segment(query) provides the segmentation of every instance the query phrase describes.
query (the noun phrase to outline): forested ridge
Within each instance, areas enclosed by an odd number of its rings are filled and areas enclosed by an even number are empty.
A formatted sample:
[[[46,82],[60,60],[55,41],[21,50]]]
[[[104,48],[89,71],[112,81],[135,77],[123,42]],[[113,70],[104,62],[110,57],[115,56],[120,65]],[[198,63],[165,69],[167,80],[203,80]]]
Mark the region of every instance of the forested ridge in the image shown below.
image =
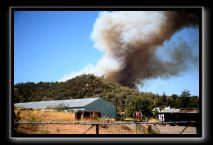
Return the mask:
[[[149,92],[142,92],[122,86],[119,84],[106,79],[103,77],[97,77],[93,75],[87,75],[83,74],[85,75],[78,76],[65,82],[45,82],[33,83],[35,82],[19,83],[14,85],[14,103],[21,102],[27,102],[47,100],[75,99],[81,98],[100,97],[111,102],[116,105],[118,111],[123,111],[128,112],[129,109],[131,114],[131,110],[143,110],[144,106],[146,106],[145,109],[148,109],[148,112],[156,107],[161,107],[170,106],[176,108],[199,108],[199,96],[192,96],[188,90],[183,90],[183,92],[179,95],[174,94],[170,96],[166,95],[165,93],[161,94],[156,94]]]

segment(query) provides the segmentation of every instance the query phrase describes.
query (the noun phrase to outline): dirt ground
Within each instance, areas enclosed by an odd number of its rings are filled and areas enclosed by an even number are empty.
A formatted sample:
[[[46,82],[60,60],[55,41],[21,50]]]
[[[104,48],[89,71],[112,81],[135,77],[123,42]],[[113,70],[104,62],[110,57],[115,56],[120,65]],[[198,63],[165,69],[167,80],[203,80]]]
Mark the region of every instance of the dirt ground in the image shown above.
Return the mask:
[[[196,128],[194,127],[189,127],[185,128],[185,126],[166,126],[158,125],[156,126],[152,125],[151,127],[151,131],[147,133],[147,127],[149,126],[137,126],[137,130],[135,124],[127,125],[129,124],[121,124],[117,125],[100,125],[99,128],[99,134],[137,134],[142,134],[146,133],[165,134],[196,134]],[[80,125],[72,124],[68,125],[60,124],[48,124],[42,125],[22,124],[17,127],[17,133],[32,134],[96,134],[96,126],[88,125]],[[45,112],[37,110],[15,110],[16,115],[20,122],[72,122],[76,121],[74,118],[74,113],[68,112],[67,113],[63,112]],[[82,120],[80,121],[89,122],[104,122],[109,121],[109,119],[105,119],[100,118],[96,119]],[[154,122],[157,120],[152,120],[150,121]],[[115,120],[111,120],[112,123]]]
[[[196,127],[187,126],[189,127],[183,126],[162,126],[158,125],[154,128],[156,129],[157,128],[159,132],[157,133],[160,134],[181,134],[179,133],[186,134],[196,134]]]

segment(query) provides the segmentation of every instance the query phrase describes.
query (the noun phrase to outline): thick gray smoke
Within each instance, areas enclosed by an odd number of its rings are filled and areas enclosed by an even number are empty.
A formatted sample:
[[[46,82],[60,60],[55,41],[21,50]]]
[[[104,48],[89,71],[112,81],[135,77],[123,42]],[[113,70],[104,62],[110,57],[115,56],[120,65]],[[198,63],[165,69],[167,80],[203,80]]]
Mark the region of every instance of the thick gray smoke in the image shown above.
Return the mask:
[[[143,11],[139,12],[133,11],[118,11],[116,12],[104,12],[100,14],[95,23],[93,31],[91,37],[95,42],[95,47],[96,47],[104,51],[106,56],[110,57],[110,59],[114,59],[119,65],[114,69],[106,69],[105,74],[106,77],[119,83],[122,85],[134,88],[144,80],[157,77],[172,76],[176,75],[186,70],[190,62],[193,62],[193,56],[190,49],[188,47],[184,42],[180,41],[178,46],[170,45],[171,49],[166,53],[173,59],[165,60],[160,57],[156,53],[158,49],[164,42],[168,40],[179,30],[185,27],[198,25],[198,18],[196,14],[187,12],[169,11]],[[176,47],[175,50],[171,48]]]

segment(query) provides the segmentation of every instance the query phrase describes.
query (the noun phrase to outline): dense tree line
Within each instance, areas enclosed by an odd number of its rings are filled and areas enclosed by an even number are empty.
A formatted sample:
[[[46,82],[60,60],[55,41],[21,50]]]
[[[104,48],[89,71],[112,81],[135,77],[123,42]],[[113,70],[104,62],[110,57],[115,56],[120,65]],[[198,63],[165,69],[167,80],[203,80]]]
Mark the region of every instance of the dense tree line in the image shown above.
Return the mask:
[[[136,90],[125,87],[118,84],[109,80],[107,80],[102,77],[96,77],[93,75],[81,75],[69,80],[65,82],[43,82],[35,83],[31,82],[23,83],[19,83],[14,85],[14,99],[13,99],[15,103],[20,102],[26,102],[46,100],[74,99],[81,98],[100,97],[106,100],[110,101],[116,105],[117,111],[121,112],[125,111],[128,116],[134,111],[138,111],[143,110],[144,114],[149,114],[152,109],[156,107],[160,107],[162,108],[168,106],[175,108],[199,108],[199,96],[191,96],[189,91],[185,90],[179,96],[175,94],[168,96],[164,93],[162,95],[150,93],[140,92]]]
[[[139,96],[135,96],[131,98],[128,104],[125,109],[125,112],[126,116],[130,116],[132,115],[134,111],[141,111],[144,116],[145,117],[149,117],[153,115],[153,109],[157,107],[161,107],[159,108],[162,109],[169,106],[172,108],[199,108],[199,97],[197,96],[191,96],[189,91],[188,90],[184,90],[179,96],[175,94],[171,95],[172,96],[167,96],[165,93],[161,95],[149,93],[144,93],[143,95]]]

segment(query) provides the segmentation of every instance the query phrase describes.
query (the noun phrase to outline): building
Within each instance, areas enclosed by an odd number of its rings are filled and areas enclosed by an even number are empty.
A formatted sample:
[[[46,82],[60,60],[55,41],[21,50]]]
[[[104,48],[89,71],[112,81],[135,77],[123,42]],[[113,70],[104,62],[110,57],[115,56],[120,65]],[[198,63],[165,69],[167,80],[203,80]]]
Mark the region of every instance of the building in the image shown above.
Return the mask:
[[[15,103],[15,105],[14,106],[18,108],[31,109],[39,109],[43,110],[54,109],[58,109],[70,112],[70,111],[74,111],[75,112],[81,110],[85,110],[84,112],[92,111],[95,112],[100,112],[100,116],[106,118],[112,118],[116,117],[116,107],[112,103],[98,97],[99,98],[89,98],[77,99],[61,100],[43,101],[32,102],[22,103]],[[87,110],[89,111],[86,111]]]
[[[164,122],[170,122],[187,121],[199,121],[199,110],[197,109],[192,108],[176,109],[171,108],[168,108],[164,109],[159,112],[158,113],[159,121]]]

